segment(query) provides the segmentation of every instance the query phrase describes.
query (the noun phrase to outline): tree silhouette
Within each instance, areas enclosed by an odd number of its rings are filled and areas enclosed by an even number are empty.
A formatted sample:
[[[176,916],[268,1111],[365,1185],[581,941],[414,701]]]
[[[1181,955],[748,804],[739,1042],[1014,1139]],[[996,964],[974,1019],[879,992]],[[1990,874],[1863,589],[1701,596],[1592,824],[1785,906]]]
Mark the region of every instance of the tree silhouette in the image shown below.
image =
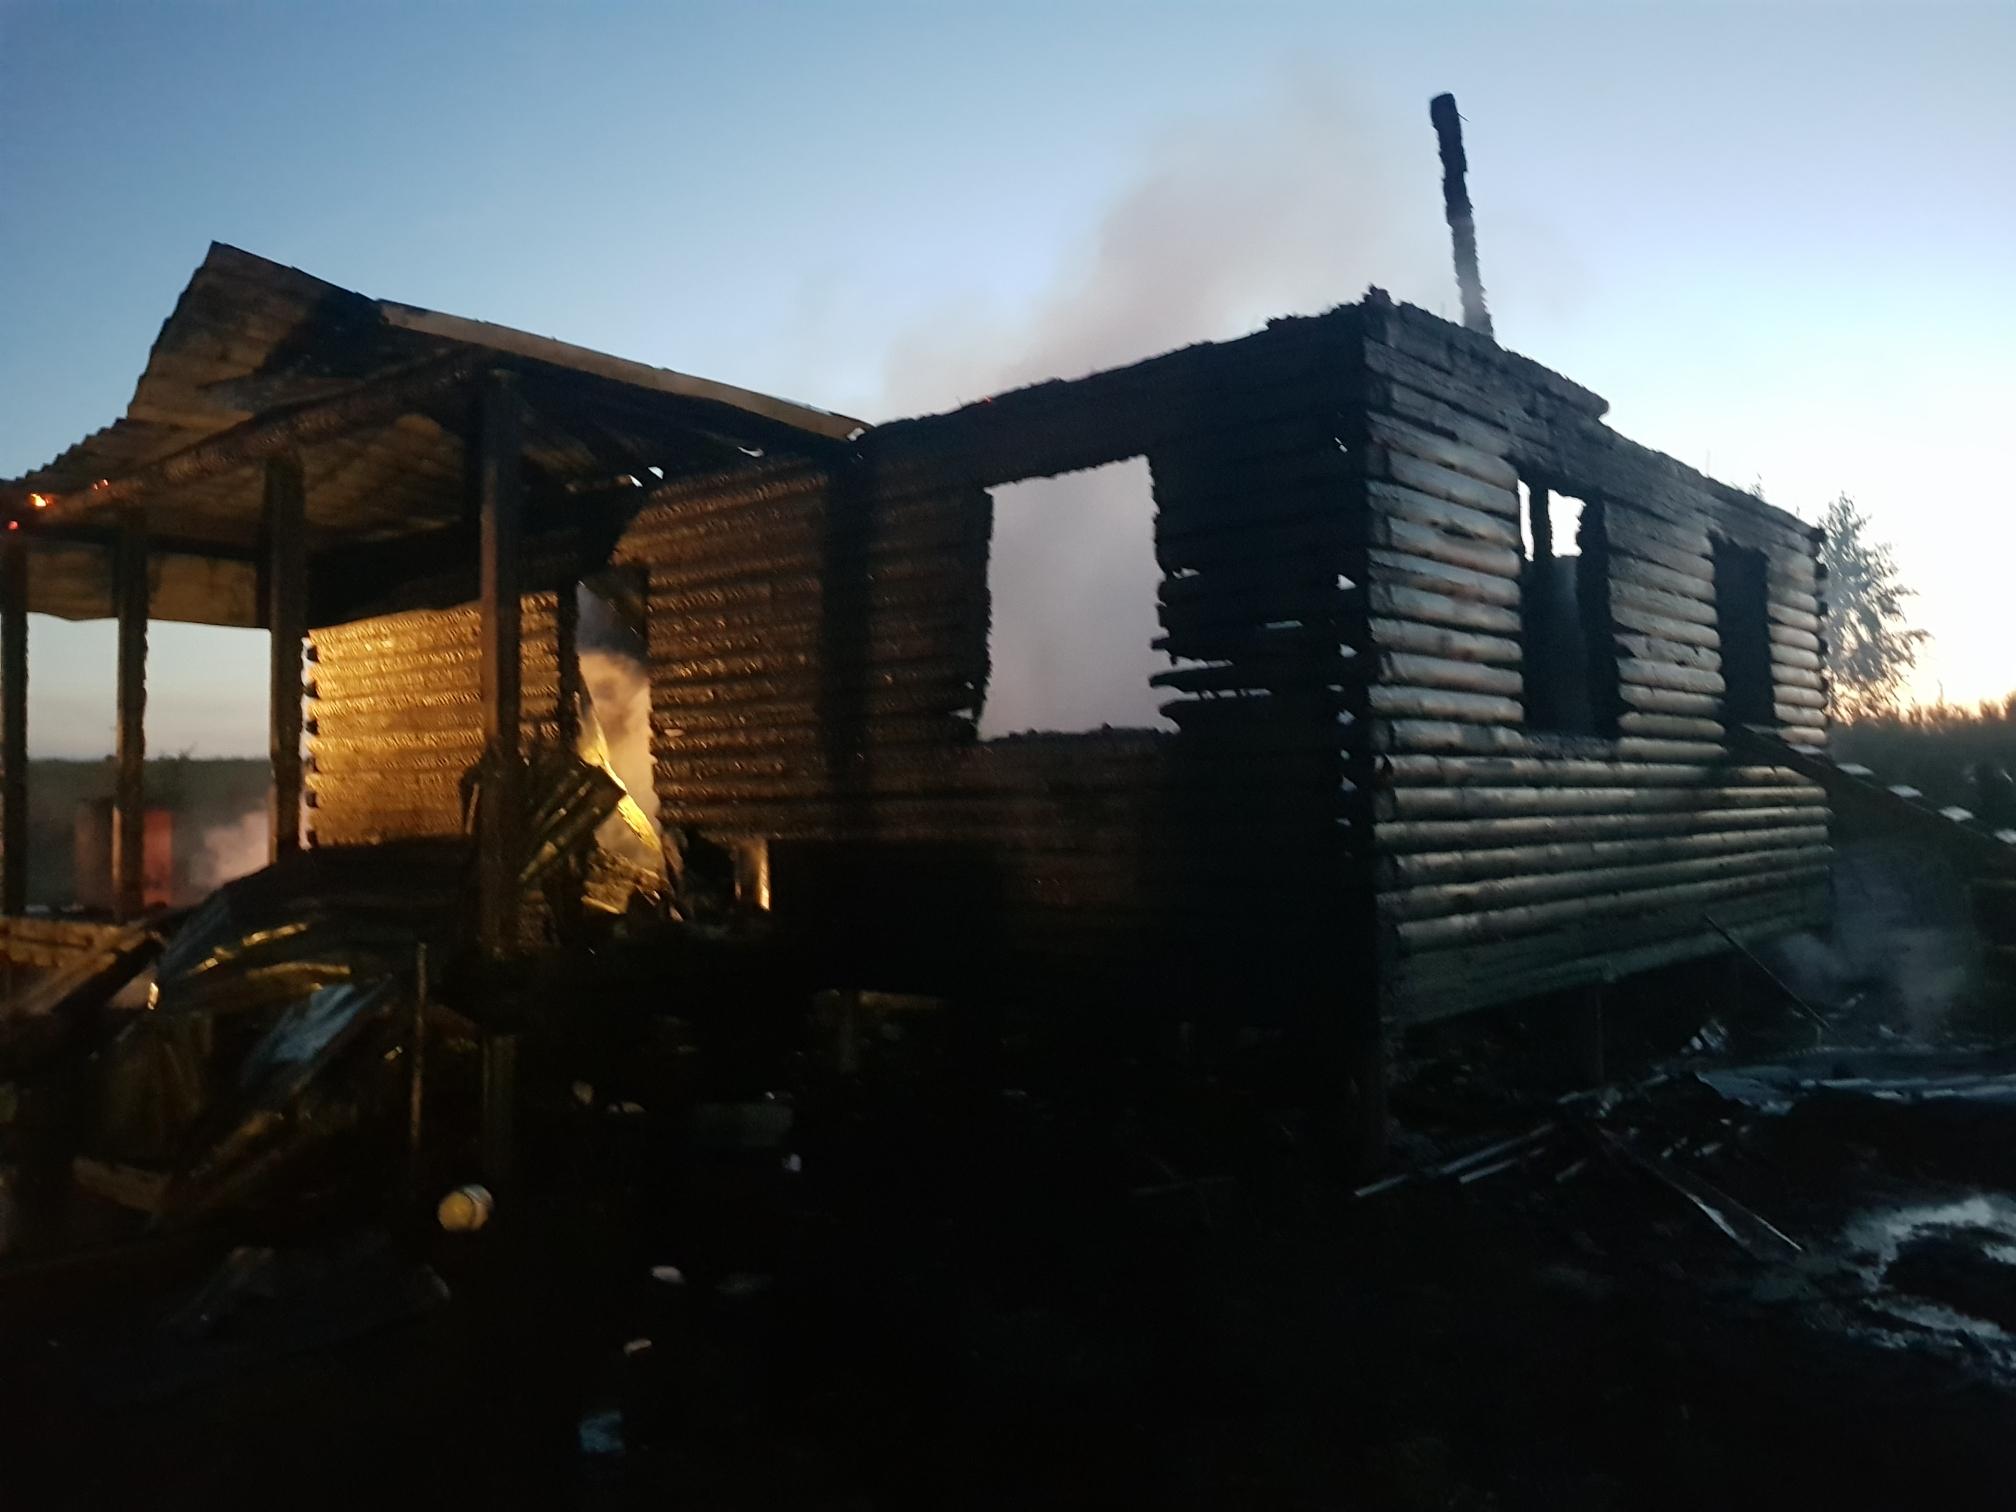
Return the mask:
[[[1830,713],[1838,720],[1852,721],[1896,712],[1906,679],[1930,634],[1908,624],[1906,603],[1916,592],[1900,583],[1891,546],[1867,539],[1867,520],[1845,492],[1827,506],[1820,521],[1825,534],[1821,557],[1826,570],[1827,632]]]

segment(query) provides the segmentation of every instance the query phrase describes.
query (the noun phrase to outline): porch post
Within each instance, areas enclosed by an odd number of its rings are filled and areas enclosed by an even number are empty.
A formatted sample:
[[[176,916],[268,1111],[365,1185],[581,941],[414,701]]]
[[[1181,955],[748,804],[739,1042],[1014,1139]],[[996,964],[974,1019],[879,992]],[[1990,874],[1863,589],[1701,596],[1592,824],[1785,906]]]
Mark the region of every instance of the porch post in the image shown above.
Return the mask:
[[[117,628],[117,662],[113,858],[113,896],[115,916],[123,921],[136,918],[144,911],[144,725],[149,598],[148,555],[144,518],[137,505],[122,509],[113,561],[113,594]]]
[[[518,893],[515,860],[520,854],[519,774],[521,753],[521,581],[520,538],[522,495],[519,425],[521,402],[514,374],[492,370],[479,381],[476,466],[479,510],[481,685],[485,766],[478,841],[480,945],[492,960],[511,954],[517,947]],[[508,1180],[512,1163],[516,1076],[516,1036],[492,1032],[484,1038],[482,1136],[485,1171],[493,1184]]]
[[[28,543],[23,532],[17,529],[0,534],[0,915],[17,915],[25,911],[27,900],[28,822],[27,713],[28,648],[27,637]]]
[[[268,459],[265,470],[264,505],[264,619],[269,631],[269,754],[271,777],[269,808],[269,860],[277,860],[299,849],[302,787],[302,645],[306,632],[306,581],[304,469],[299,452],[287,452]]]

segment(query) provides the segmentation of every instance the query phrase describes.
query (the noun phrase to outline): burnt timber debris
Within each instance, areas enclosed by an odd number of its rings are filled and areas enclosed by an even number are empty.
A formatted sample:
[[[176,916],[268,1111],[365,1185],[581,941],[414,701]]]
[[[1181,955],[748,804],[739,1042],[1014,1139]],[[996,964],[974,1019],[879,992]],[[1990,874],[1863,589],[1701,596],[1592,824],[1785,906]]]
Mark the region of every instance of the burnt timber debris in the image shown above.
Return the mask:
[[[469,1244],[510,1251],[557,1202],[553,1151],[593,1150],[583,1185],[654,1203],[643,1148],[729,1239],[638,1221],[678,1255],[640,1266],[620,1392],[694,1405],[710,1388],[666,1376],[675,1340],[732,1355],[767,1313],[804,1192],[880,1226],[874,1180],[923,1160],[884,1124],[892,1109],[1028,1150],[1066,1127],[1121,1206],[1217,1231],[1253,1192],[1196,1129],[1220,1118],[1263,1129],[1267,1166],[1349,1163],[1341,1217],[1444,1248],[1463,1227],[1436,1204],[1498,1192],[1582,1236],[1577,1266],[1535,1261],[1545,1285],[1609,1297],[1665,1243],[1707,1265],[1799,1270],[1802,1306],[1910,1321],[1902,1292],[1982,1324],[1998,1371],[2016,1366],[1993,1266],[2016,1212],[1979,1191],[2016,1175],[1954,1154],[2016,1100],[2000,1046],[1905,1051],[1833,1004],[1816,1009],[1761,953],[1773,939],[1826,926],[1837,822],[1850,816],[1949,856],[1976,895],[1991,954],[2005,954],[2016,837],[1830,760],[1820,537],[1794,516],[1615,434],[1602,398],[1492,339],[1454,98],[1433,101],[1464,319],[1457,326],[1382,294],[1228,340],[875,428],[779,399],[348,291],[234,248],[214,245],[163,327],[126,415],[0,493],[0,959],[0,1288],[207,1256],[107,1399],[159,1399],[187,1378],[429,1317],[461,1286],[485,1293]],[[1140,457],[1153,475],[1166,732],[1118,729],[985,740],[993,488]],[[272,864],[181,915],[142,907],[146,663],[154,619],[270,631]],[[34,916],[25,909],[27,613],[119,623],[113,918]],[[1948,1202],[1847,1213],[1787,1191],[1813,1125],[1897,1118],[1936,1151]],[[1719,1017],[1647,1079],[1607,1076],[1633,995],[1730,965],[1725,994],[1781,1033],[1768,1058],[1738,1063]],[[593,594],[644,649],[652,792],[626,790],[583,681],[582,594]],[[1593,1086],[1545,1097],[1497,1066],[1443,1101],[1417,1046],[1494,1024],[1508,1012]],[[634,1402],[581,1417],[582,1453],[602,1460],[669,1431]],[[1599,1244],[1579,1227],[1616,1195],[1651,1201],[1641,1233]],[[1867,1220],[1873,1251],[1845,1249],[1837,1230]],[[1391,1092],[1410,1132],[1388,1160]],[[342,1291],[332,1322],[298,1294]],[[1001,1254],[1020,1241],[965,1211]]]

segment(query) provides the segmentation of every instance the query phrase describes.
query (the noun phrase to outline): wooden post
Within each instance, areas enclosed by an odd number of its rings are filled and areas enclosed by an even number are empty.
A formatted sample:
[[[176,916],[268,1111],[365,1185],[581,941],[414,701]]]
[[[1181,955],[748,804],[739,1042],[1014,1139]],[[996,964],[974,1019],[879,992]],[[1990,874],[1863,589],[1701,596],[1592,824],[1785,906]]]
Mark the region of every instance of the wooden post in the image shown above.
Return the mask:
[[[480,386],[477,458],[480,523],[481,702],[486,763],[479,840],[481,945],[494,956],[509,953],[516,944],[517,785],[521,731],[521,616],[519,398],[515,376],[506,372],[486,373]]]
[[[144,726],[149,595],[148,553],[144,519],[137,506],[122,511],[113,564],[113,593],[117,627],[117,664],[113,858],[113,895],[115,916],[122,920],[137,918],[144,910]]]
[[[28,542],[19,529],[0,534],[0,914],[12,916],[24,913],[27,902],[28,821],[27,712],[28,646],[27,640]]]
[[[1466,185],[1467,162],[1462,141],[1461,122],[1453,94],[1444,93],[1431,100],[1431,119],[1437,134],[1442,165],[1445,211],[1451,231],[1465,327],[1489,337],[1493,335],[1491,318],[1486,307],[1479,269],[1474,217]]]
[[[264,514],[265,555],[264,616],[269,633],[269,756],[271,771],[269,810],[269,860],[277,860],[299,848],[302,787],[302,646],[306,632],[306,577],[304,469],[299,453],[287,452],[268,459],[265,471]]]
[[[520,532],[522,500],[518,386],[514,374],[494,370],[482,376],[478,400],[476,466],[480,528],[481,695],[485,756],[479,819],[479,944],[492,961],[509,955],[517,946],[519,829],[521,592]],[[494,1187],[509,1179],[513,1161],[516,1082],[516,1036],[492,1032],[485,1037],[482,1058],[482,1139],[484,1171]]]

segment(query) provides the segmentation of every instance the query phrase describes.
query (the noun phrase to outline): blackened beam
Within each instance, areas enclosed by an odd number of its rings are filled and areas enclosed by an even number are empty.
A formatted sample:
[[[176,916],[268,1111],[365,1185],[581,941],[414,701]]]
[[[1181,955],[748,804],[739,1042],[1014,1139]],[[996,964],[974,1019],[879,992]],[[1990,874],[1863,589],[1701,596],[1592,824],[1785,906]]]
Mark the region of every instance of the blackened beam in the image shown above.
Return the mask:
[[[113,590],[117,627],[113,879],[115,916],[123,920],[137,918],[144,908],[144,720],[146,693],[147,622],[149,603],[148,548],[141,511],[129,505],[124,512],[113,574]]]
[[[269,632],[269,756],[271,767],[269,826],[269,859],[277,860],[298,848],[302,791],[302,648],[306,633],[307,602],[304,468],[298,452],[285,452],[267,459],[264,488],[264,619]]]
[[[53,505],[76,504],[98,507],[134,503],[150,495],[247,467],[276,455],[397,419],[432,394],[460,385],[495,362],[494,355],[469,351],[427,361],[333,395],[253,418],[130,473],[94,482],[91,486],[52,500]]]
[[[1444,93],[1431,100],[1431,119],[1437,134],[1442,167],[1445,210],[1453,240],[1455,265],[1466,328],[1487,336],[1493,335],[1492,322],[1486,306],[1480,275],[1473,210],[1466,186],[1467,163],[1462,138],[1461,122],[1453,94]]]
[[[28,843],[27,681],[29,672],[27,612],[28,602],[28,544],[17,530],[0,535],[0,914],[17,915],[26,910]]]
[[[989,487],[1105,465],[1246,426],[1279,420],[1284,411],[1305,417],[1312,437],[1320,437],[1347,403],[1358,379],[1350,359],[1361,311],[1348,305],[1319,316],[1285,319],[1236,342],[1201,344],[1081,379],[1044,381],[942,414],[879,425],[854,443],[866,466],[890,486]]]
[[[521,394],[515,375],[502,371],[486,372],[478,389],[473,458],[479,517],[479,601],[481,621],[481,715],[487,771],[480,809],[479,858],[479,933],[481,946],[493,956],[508,953],[516,943],[517,895],[517,782],[521,732],[521,580],[520,541],[522,503],[520,425]]]
[[[470,603],[480,597],[480,528],[473,522],[442,526],[400,537],[334,545],[312,555],[309,568],[308,625],[312,628],[413,609],[444,608]],[[527,500],[523,508],[520,544],[520,593],[561,589],[606,562],[644,493],[628,489],[602,498],[554,496]]]

